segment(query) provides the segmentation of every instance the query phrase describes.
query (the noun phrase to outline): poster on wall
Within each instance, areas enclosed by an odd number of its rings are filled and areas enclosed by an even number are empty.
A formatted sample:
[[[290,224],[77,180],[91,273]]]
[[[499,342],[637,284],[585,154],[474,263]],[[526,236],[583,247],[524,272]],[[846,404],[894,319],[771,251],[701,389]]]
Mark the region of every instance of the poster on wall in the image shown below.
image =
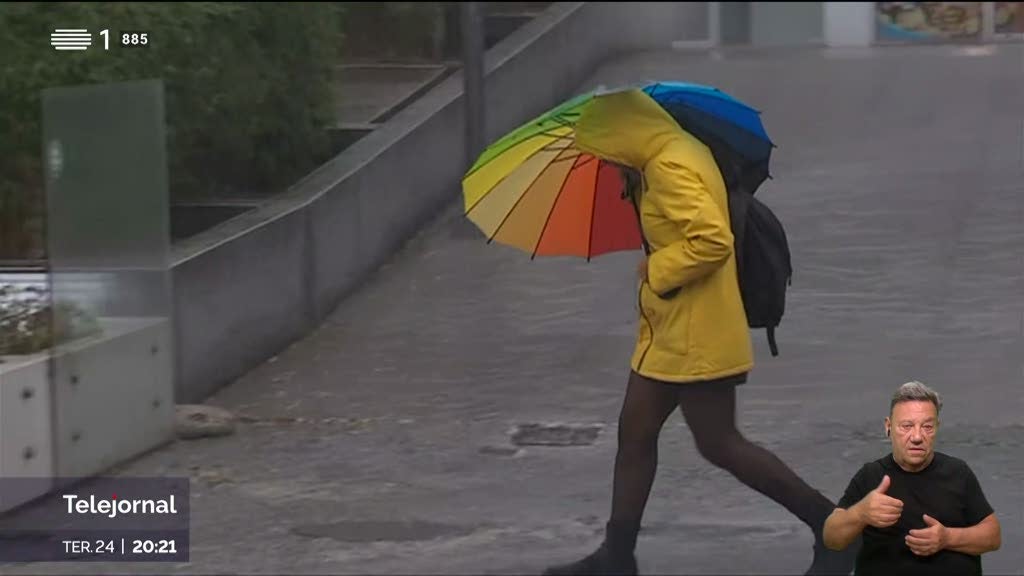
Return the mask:
[[[994,31],[997,36],[1016,35],[1024,35],[1024,2],[995,2],[994,15]]]
[[[983,26],[982,2],[878,2],[876,6],[877,38],[883,41],[910,41],[967,40],[980,38]],[[1001,4],[1022,4],[1018,2]]]

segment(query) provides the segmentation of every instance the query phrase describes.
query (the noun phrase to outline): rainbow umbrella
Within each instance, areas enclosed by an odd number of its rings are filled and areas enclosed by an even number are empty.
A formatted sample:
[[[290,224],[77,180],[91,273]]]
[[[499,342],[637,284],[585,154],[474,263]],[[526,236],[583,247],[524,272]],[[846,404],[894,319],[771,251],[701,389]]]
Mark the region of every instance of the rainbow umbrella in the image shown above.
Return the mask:
[[[515,247],[536,256],[576,256],[588,258],[616,251],[637,249],[643,244],[632,202],[623,197],[623,178],[618,166],[577,149],[574,145],[574,124],[595,94],[585,94],[570,100],[516,129],[488,147],[463,178],[463,192],[466,216],[487,235],[488,240]]]
[[[622,168],[576,147],[575,127],[583,112],[601,94],[589,93],[572,99],[517,128],[487,148],[462,179],[465,215],[493,241],[512,246],[536,256],[578,256],[588,258],[616,251],[644,248],[635,205],[624,193]],[[716,88],[697,84],[658,82],[641,89],[683,128],[712,148],[717,160],[738,163],[753,191],[767,176],[772,144],[760,120],[760,112]]]

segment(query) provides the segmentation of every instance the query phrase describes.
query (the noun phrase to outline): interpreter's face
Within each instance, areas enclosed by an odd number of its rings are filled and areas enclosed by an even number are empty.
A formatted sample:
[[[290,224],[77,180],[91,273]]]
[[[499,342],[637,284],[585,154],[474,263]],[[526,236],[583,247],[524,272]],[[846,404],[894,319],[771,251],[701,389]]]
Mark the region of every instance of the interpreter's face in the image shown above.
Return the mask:
[[[906,401],[894,406],[890,417],[886,419],[886,426],[889,430],[894,459],[904,470],[915,472],[924,469],[933,460],[934,441],[939,425],[936,407],[931,401]]]

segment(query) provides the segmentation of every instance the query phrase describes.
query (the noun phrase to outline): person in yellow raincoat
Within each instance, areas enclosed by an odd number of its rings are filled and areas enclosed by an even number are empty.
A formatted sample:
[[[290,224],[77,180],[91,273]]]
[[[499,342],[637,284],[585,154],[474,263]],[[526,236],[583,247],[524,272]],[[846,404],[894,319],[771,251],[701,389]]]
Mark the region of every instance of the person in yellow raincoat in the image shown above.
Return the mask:
[[[657,469],[659,433],[670,414],[679,406],[703,458],[733,474],[740,481],[784,506],[812,529],[816,542],[811,573],[850,573],[857,552],[834,553],[823,546],[821,534],[825,521],[836,505],[801,479],[774,454],[748,440],[736,429],[736,387],[745,381],[754,364],[751,340],[739,287],[727,197],[727,184],[710,148],[680,128],[668,113],[642,91],[630,90],[596,97],[575,127],[577,148],[620,165],[636,186],[630,193],[638,202],[638,213],[650,253],[639,265],[639,329],[624,401],[619,418],[618,449],[614,469],[612,509],[603,544],[592,554],[576,562],[549,568],[545,574],[637,574],[634,550],[642,516]]]

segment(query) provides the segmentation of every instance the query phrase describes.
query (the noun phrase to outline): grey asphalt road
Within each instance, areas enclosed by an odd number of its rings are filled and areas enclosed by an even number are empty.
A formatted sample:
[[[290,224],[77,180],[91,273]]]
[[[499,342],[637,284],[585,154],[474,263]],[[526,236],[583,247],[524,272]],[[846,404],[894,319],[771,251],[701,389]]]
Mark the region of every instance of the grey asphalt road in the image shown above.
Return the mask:
[[[190,564],[38,564],[1,567],[3,573],[535,573],[548,564],[573,559],[595,547],[608,511],[617,419],[635,327],[633,270],[639,254],[617,254],[592,261],[537,260],[501,246],[487,245],[460,216],[454,194],[452,206],[313,333],[209,400],[252,418],[232,437],[172,444],[121,469],[124,474],[190,475],[194,480]],[[753,332],[759,363],[740,396],[739,416],[744,434],[771,449],[815,486],[836,499],[861,463],[887,453],[881,424],[895,386],[919,378],[945,394],[939,449],[968,461],[1003,522],[1003,549],[983,559],[989,574],[1024,574],[1024,200],[1024,45],[987,48],[946,46],[829,50],[732,51],[713,54],[662,52],[634,55],[608,62],[581,88],[662,79],[712,83],[762,108],[766,125],[778,145],[772,179],[759,194],[787,226],[796,270],[775,359],[769,356],[762,331]],[[802,573],[811,558],[811,534],[784,510],[700,459],[681,417],[671,418],[661,441],[661,463],[638,552],[644,573]],[[591,445],[564,447],[513,446],[509,433],[518,424],[555,422],[602,426]]]

